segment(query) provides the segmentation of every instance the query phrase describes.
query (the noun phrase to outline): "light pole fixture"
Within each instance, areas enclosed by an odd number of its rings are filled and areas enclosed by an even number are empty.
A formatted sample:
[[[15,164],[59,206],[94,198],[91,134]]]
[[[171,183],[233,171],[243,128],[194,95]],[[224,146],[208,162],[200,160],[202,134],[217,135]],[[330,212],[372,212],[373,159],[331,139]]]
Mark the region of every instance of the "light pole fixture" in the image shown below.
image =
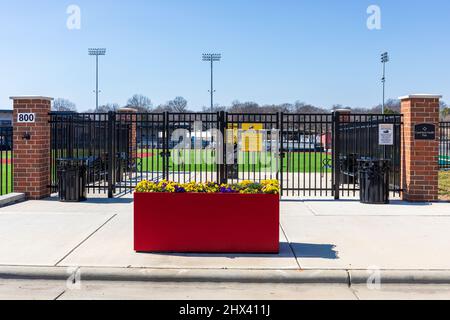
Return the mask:
[[[104,48],[89,48],[88,51],[89,55],[97,57],[96,58],[96,91],[95,89],[96,97],[96,110],[98,113],[99,101],[99,89],[98,82],[99,84],[98,77],[99,79],[98,72],[99,71],[98,64],[98,57],[106,55],[106,49]]]
[[[389,56],[388,52],[386,52],[381,55],[381,61],[383,65],[383,75],[382,79],[383,93],[382,112],[383,115],[385,112],[385,92],[386,74],[386,63],[389,62]]]
[[[202,56],[202,60],[208,62],[210,62],[211,68],[211,87],[210,91],[211,97],[211,112],[215,111],[214,110],[214,87],[213,82],[214,84],[213,73],[213,63],[221,61],[221,54],[214,54],[208,53],[210,54],[203,54]]]

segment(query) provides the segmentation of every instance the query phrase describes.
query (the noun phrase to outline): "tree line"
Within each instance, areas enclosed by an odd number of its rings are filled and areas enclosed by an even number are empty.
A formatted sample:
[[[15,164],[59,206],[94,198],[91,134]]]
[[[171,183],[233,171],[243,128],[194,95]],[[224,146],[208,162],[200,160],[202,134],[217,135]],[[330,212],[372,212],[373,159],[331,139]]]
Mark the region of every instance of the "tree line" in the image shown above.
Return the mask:
[[[317,106],[299,101],[293,103],[273,104],[267,104],[261,105],[254,102],[242,102],[235,100],[229,106],[221,105],[215,105],[212,109],[204,106],[201,108],[203,112],[212,112],[226,111],[232,113],[277,113],[277,112],[306,114],[310,113],[321,114],[326,114],[336,110],[343,109],[351,110],[355,114],[382,114],[382,104],[367,108],[357,107],[352,107],[336,104],[328,108]],[[150,98],[141,94],[134,94],[127,102],[126,106],[121,106],[117,103],[109,103],[99,106],[98,110],[92,109],[86,112],[99,113],[105,113],[111,111],[116,111],[121,108],[129,108],[134,109],[141,113],[153,113],[169,112],[184,113],[191,112],[186,99],[180,96],[176,97],[166,103],[154,106]],[[76,112],[77,109],[74,103],[66,99],[58,98],[53,103],[53,110],[57,111]],[[385,104],[385,114],[400,114],[400,101],[396,99],[388,99]],[[450,121],[450,107],[441,101],[441,120]]]

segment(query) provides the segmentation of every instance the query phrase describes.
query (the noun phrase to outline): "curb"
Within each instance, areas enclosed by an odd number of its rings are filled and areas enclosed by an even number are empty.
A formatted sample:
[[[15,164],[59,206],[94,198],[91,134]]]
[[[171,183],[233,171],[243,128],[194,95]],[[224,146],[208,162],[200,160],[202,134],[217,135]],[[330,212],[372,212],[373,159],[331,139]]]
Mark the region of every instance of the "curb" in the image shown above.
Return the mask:
[[[330,271],[311,271],[289,270],[197,270],[160,270],[138,269],[131,269],[115,270],[111,269],[101,270],[97,269],[81,268],[81,277],[86,280],[115,281],[132,281],[155,282],[199,282],[203,283],[207,282],[220,283],[257,283],[310,284],[318,283],[323,284],[348,284],[348,273],[342,270]]]
[[[310,270],[306,271],[294,270],[255,270],[185,269],[173,269],[169,270],[155,269],[107,268],[91,268],[85,267],[77,268],[55,267],[0,267],[0,279],[19,280],[67,280],[72,275],[76,273],[79,279],[86,281],[111,281],[134,282],[185,282],[242,283],[262,283],[327,284],[343,284],[348,285],[348,272],[343,270]]]
[[[141,282],[162,282],[181,283],[185,282],[216,283],[248,283],[261,284],[265,283],[282,284],[325,284],[358,285],[367,284],[370,274],[364,270],[266,270],[194,269],[165,269],[105,268],[96,268],[82,267],[78,268],[58,267],[0,267],[0,280],[61,280],[65,281],[75,274],[82,281]],[[403,284],[407,285],[422,284],[450,284],[450,270],[435,271],[417,270],[381,270],[380,274],[381,284]]]
[[[14,204],[22,202],[26,200],[26,197],[24,193],[11,193],[6,195],[0,196],[0,208],[1,208]]]
[[[381,284],[408,284],[412,285],[417,284],[450,284],[450,270],[381,270],[380,273]],[[352,285],[367,284],[368,280],[371,275],[366,271],[360,270],[350,270],[349,272],[351,280],[350,281]]]

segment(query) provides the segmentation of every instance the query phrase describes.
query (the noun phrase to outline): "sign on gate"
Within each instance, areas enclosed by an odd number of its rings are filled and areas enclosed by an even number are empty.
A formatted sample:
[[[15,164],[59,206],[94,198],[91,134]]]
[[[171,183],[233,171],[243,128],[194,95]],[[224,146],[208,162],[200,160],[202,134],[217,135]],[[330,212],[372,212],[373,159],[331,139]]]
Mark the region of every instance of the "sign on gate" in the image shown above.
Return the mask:
[[[393,146],[394,144],[394,124],[380,124],[379,127],[379,145],[384,146]]]
[[[243,152],[263,152],[263,131],[264,127],[262,123],[242,123],[242,132]]]

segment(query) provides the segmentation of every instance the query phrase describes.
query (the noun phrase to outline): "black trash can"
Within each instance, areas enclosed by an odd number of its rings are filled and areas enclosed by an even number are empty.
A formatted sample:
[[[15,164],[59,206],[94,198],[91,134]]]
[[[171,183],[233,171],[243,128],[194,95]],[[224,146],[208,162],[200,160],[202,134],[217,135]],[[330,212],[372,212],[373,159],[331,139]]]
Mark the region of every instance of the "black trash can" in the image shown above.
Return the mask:
[[[57,170],[58,184],[59,200],[62,202],[76,202],[85,201],[87,198],[86,188],[87,176],[86,159],[63,158],[65,159],[57,159]]]
[[[368,204],[389,204],[389,192],[390,180],[389,182],[391,161],[382,159],[373,159],[369,158],[358,160],[359,168],[360,197],[361,203]]]

